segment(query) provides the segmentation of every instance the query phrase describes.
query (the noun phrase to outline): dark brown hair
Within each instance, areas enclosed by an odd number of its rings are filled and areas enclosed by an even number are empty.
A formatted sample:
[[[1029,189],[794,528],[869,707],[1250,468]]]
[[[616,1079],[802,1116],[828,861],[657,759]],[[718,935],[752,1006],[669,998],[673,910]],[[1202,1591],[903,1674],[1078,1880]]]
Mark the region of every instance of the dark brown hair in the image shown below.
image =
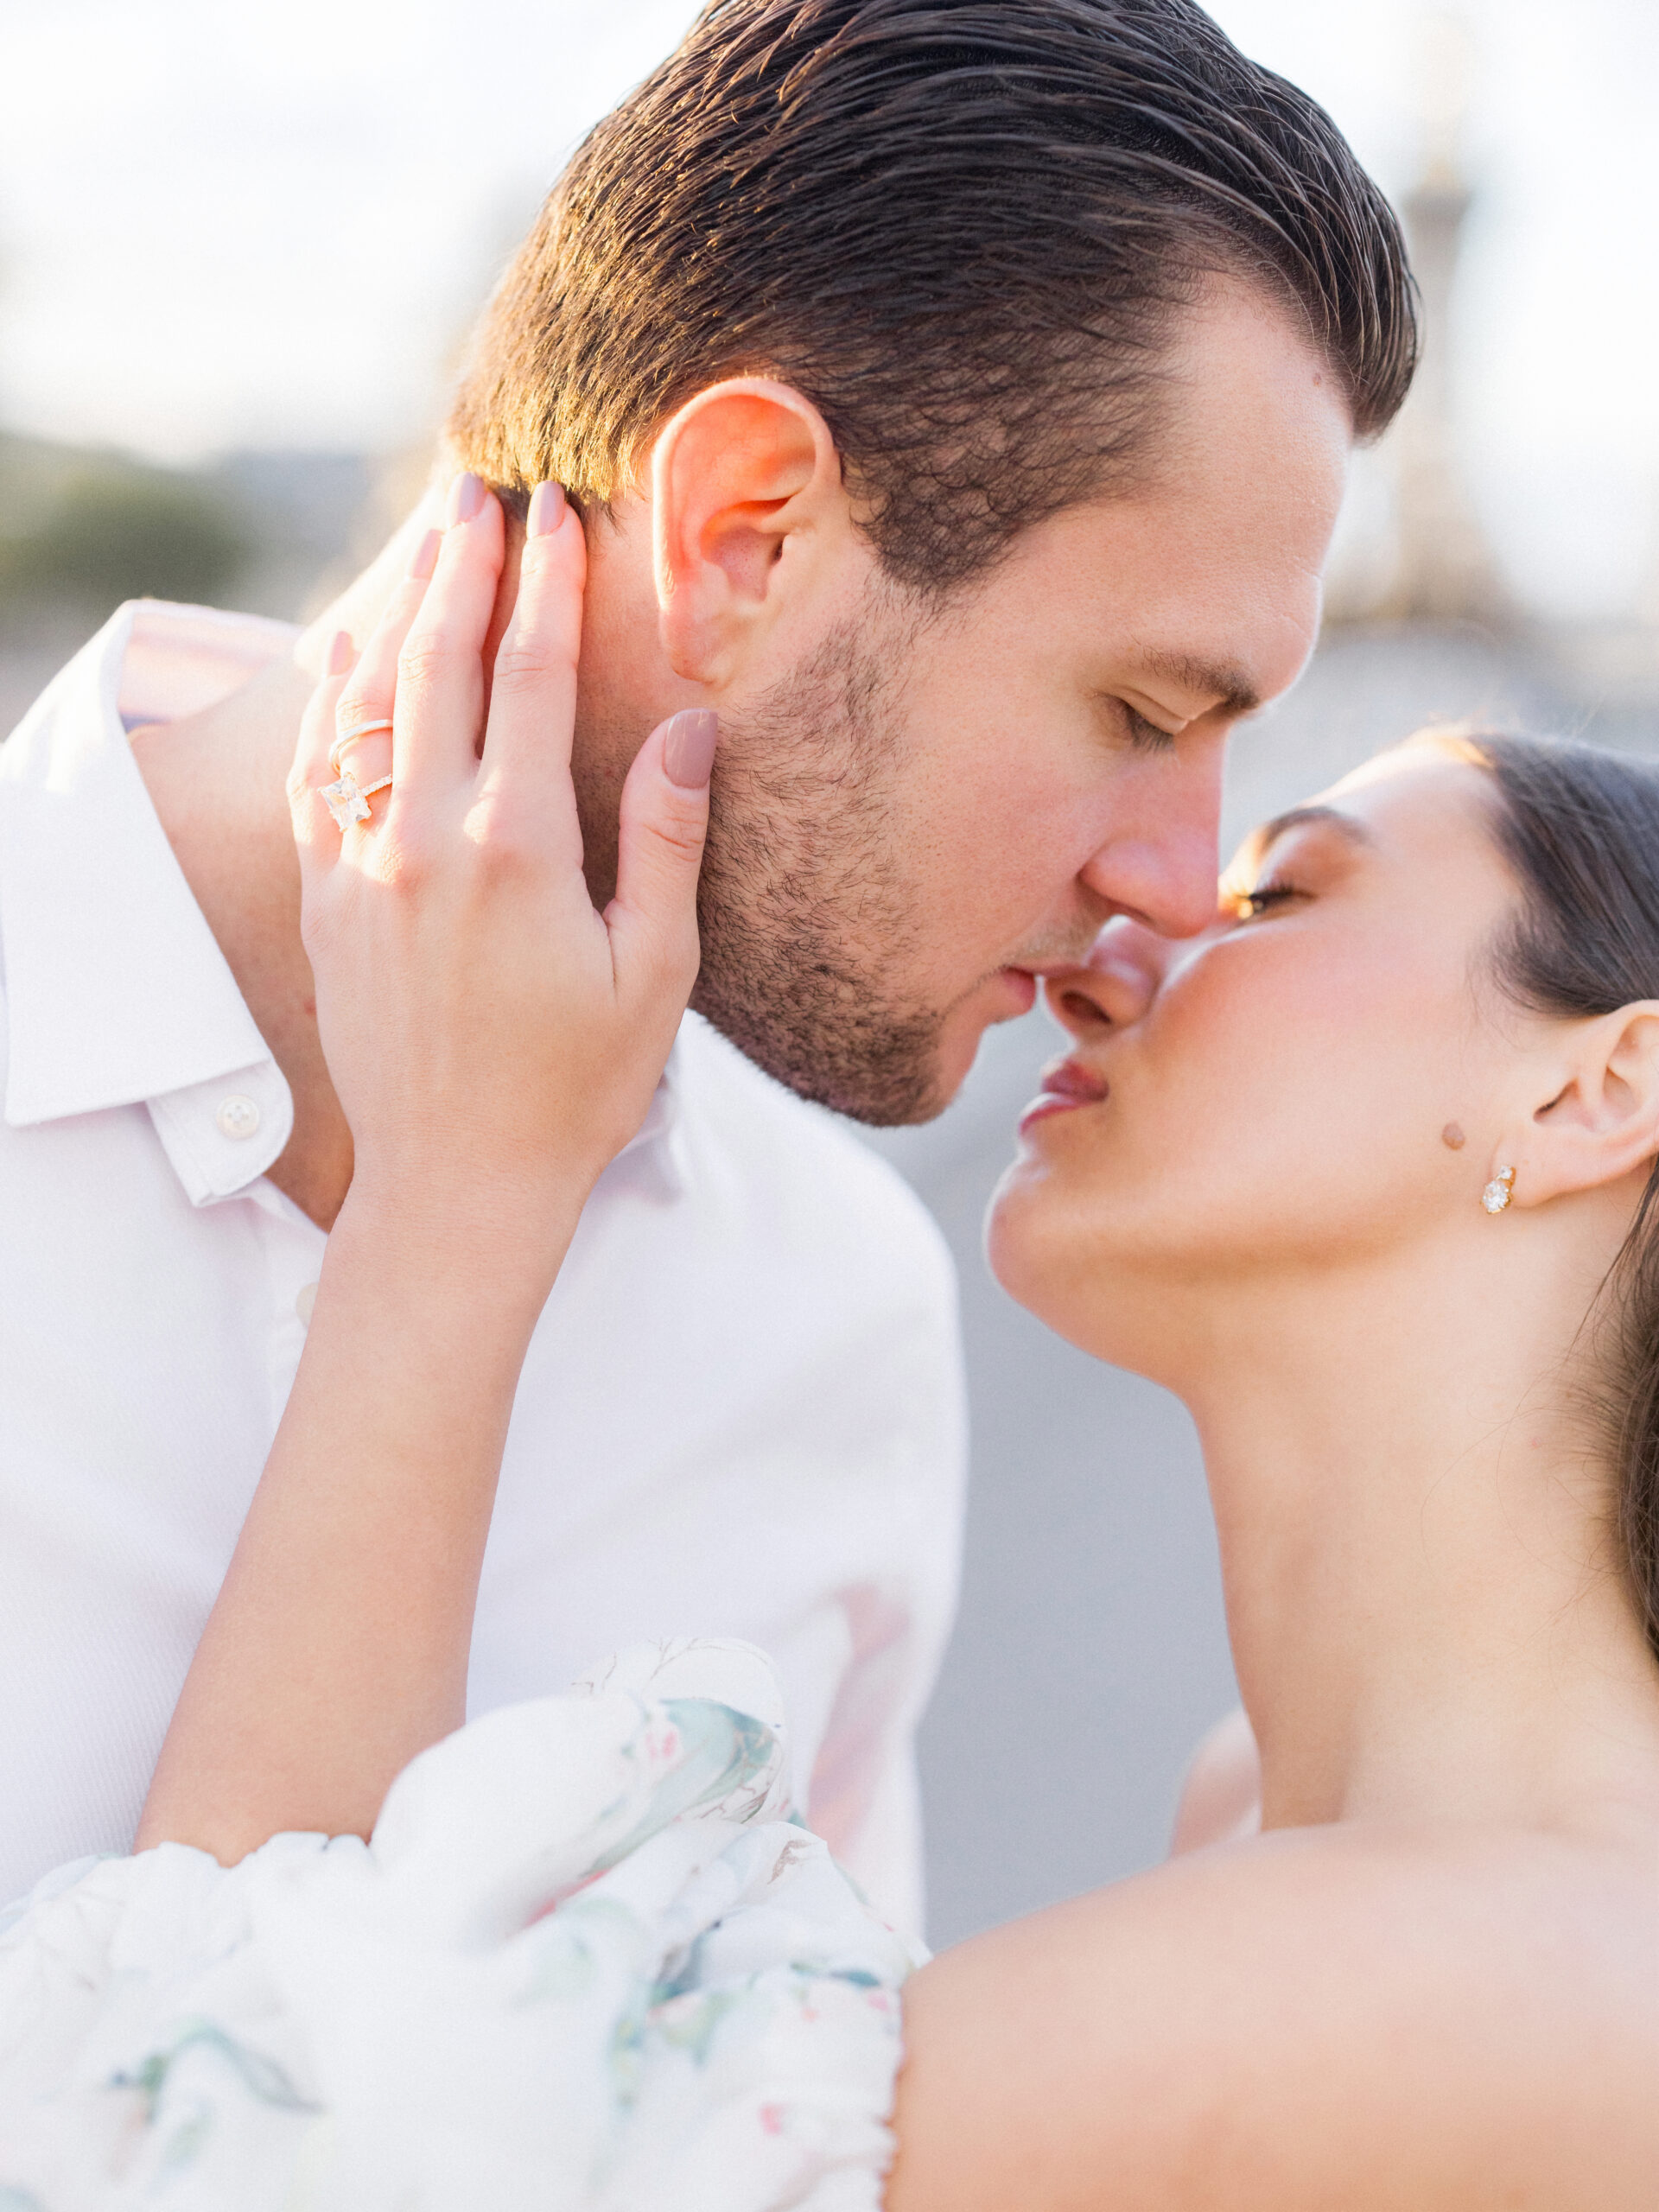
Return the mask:
[[[516,501],[546,474],[584,500],[610,499],[657,424],[697,390],[729,374],[769,372],[800,389],[823,413],[884,566],[903,582],[940,589],[988,563],[1022,527],[1135,474],[1174,314],[1218,270],[1254,274],[1280,295],[1338,376],[1362,438],[1385,428],[1404,398],[1416,354],[1413,292],[1396,219],[1327,115],[1295,86],[1243,57],[1193,0],[713,0],[673,54],[588,137],[573,159],[488,309],[448,429],[461,458]]]
[[[1499,848],[1522,887],[1519,912],[1496,947],[1497,978],[1513,999],[1532,1011],[1569,1019],[1605,1015],[1640,1000],[1659,999],[1659,770],[1646,763],[1586,747],[1480,734],[1459,745],[1491,773],[1497,794],[1496,830]],[[1608,1281],[1597,1402],[1610,1431],[1618,1477],[1618,1533],[1624,1567],[1651,1646],[1659,1655],[1659,1163],[1656,1163],[1625,1243]]]

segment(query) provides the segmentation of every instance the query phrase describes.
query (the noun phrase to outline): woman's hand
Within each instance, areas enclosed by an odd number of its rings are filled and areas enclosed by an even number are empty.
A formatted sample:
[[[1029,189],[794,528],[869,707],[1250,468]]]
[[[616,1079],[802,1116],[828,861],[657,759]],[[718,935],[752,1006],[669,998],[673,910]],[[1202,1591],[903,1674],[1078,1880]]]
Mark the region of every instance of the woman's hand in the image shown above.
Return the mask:
[[[489,1236],[498,1260],[504,1235],[562,1243],[598,1173],[641,1124],[697,972],[696,891],[706,823],[715,718],[706,711],[679,715],[651,734],[622,791],[617,894],[601,917],[589,901],[569,766],[585,565],[582,527],[556,485],[539,486],[530,509],[514,610],[488,678],[483,657],[504,562],[504,518],[496,499],[468,475],[453,491],[448,528],[428,539],[354,668],[324,677],[305,718],[289,790],[302,874],[302,934],[315,974],[321,1039],[356,1147],[353,1198],[464,1221]],[[343,760],[360,786],[391,774],[367,820],[339,830],[321,798],[337,735],[375,722],[392,725],[351,745]]]
[[[441,545],[429,537],[355,669],[344,652],[307,711],[290,790],[323,1046],[357,1147],[353,1186],[329,1240],[300,1370],[237,1548],[175,1711],[139,1830],[139,1845],[182,1840],[232,1860],[285,1827],[367,1834],[390,1783],[409,1759],[463,1719],[474,1606],[512,1404],[528,1340],[594,1179],[643,1119],[697,969],[695,893],[707,815],[714,715],[682,714],[652,734],[622,793],[618,893],[601,918],[588,899],[569,766],[584,541],[556,486],[541,486],[532,503],[515,610],[487,682],[484,656],[505,554],[497,501],[462,478]],[[391,777],[366,817],[337,830],[321,797],[337,734],[377,721],[392,726],[351,745],[344,763],[364,788]]]

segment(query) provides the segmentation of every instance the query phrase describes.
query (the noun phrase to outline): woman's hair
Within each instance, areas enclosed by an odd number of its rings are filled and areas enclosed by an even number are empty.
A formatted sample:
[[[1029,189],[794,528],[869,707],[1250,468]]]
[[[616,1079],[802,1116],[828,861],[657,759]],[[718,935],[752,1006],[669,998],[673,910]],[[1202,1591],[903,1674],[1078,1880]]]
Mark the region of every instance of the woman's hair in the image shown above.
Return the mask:
[[[1659,769],[1646,762],[1581,746],[1498,735],[1459,734],[1459,752],[1488,772],[1495,786],[1497,842],[1522,887],[1520,911],[1495,948],[1497,980],[1516,1001],[1541,1014],[1572,1019],[1605,1015],[1634,1001],[1659,998]],[[1609,1282],[1608,1331],[1599,1386],[1611,1429],[1618,1480],[1618,1534],[1623,1563],[1651,1647],[1659,1652],[1659,1178],[1656,1163]]]

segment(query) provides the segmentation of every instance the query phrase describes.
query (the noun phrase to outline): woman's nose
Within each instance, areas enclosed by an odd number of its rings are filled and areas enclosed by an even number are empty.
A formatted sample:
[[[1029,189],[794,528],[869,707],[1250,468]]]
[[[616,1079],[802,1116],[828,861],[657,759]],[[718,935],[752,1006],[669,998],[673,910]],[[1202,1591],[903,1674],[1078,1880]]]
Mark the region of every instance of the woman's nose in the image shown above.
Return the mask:
[[[1143,1016],[1156,994],[1175,946],[1131,917],[1119,915],[1105,923],[1082,965],[1049,976],[1045,982],[1048,1003],[1056,1018],[1079,1040],[1102,1027],[1122,1027]]]

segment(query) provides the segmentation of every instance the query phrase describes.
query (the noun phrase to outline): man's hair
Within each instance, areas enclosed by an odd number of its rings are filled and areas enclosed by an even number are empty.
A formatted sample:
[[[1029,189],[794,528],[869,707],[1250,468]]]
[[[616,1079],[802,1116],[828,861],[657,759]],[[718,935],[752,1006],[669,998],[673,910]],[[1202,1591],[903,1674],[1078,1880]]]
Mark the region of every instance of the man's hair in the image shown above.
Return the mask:
[[[580,502],[606,502],[630,483],[638,456],[665,417],[702,387],[731,375],[764,372],[796,386],[822,410],[882,565],[902,582],[941,590],[988,564],[1027,525],[1144,474],[1174,317],[1217,272],[1253,276],[1279,295],[1339,380],[1360,438],[1384,429],[1403,400],[1416,355],[1413,288],[1395,218],[1330,118],[1306,94],[1241,55],[1193,0],[712,0],[677,50],[581,145],[505,276],[486,318],[448,430],[463,461],[517,500],[543,476],[556,477]]]

